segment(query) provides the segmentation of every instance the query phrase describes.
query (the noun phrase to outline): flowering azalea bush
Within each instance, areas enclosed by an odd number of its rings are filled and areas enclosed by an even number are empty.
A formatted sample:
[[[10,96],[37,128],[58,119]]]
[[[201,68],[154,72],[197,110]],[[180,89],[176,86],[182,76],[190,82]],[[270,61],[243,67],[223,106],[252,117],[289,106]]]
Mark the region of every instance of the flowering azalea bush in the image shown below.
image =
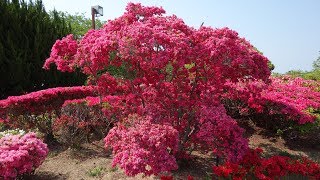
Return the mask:
[[[11,96],[4,100],[0,100],[0,118],[2,118],[5,125],[14,128],[18,128],[27,130],[34,129],[38,130],[43,133],[47,135],[51,136],[52,132],[52,120],[55,116],[60,114],[61,107],[66,100],[74,99],[89,96],[95,95],[95,87],[91,86],[77,86],[75,87],[60,87],[54,88],[38,91],[23,95],[19,96]]]
[[[262,92],[262,100],[269,104],[266,107],[270,114],[281,114],[285,115],[289,119],[291,119],[295,121],[299,124],[313,123],[316,119],[316,116],[309,111],[310,108],[315,109],[315,110],[320,109],[320,92],[313,89],[317,86],[312,85],[312,81],[308,80],[305,80],[301,78],[295,78],[285,77],[281,78],[272,78],[272,84],[267,90]]]
[[[53,62],[61,71],[72,71],[79,67],[88,77],[88,84],[98,87],[99,96],[92,103],[99,103],[102,111],[108,120],[112,121],[113,128],[106,137],[106,145],[113,148],[115,158],[113,163],[118,164],[129,175],[140,173],[150,174],[177,169],[176,159],[195,150],[210,151],[231,161],[236,161],[242,158],[248,147],[247,141],[242,135],[243,129],[238,126],[236,121],[227,115],[221,102],[227,82],[238,82],[242,80],[259,80],[267,83],[270,74],[267,58],[260,54],[248,41],[238,36],[238,33],[227,28],[217,29],[202,26],[199,30],[186,25],[182,20],[175,16],[166,16],[163,8],[153,7],[144,7],[139,4],[129,3],[124,14],[118,18],[107,22],[102,29],[89,31],[80,41],[75,40],[71,35],[56,42],[52,49],[52,53],[45,63],[44,68],[48,68]],[[130,123],[132,115],[138,115],[139,123]],[[164,137],[155,142],[154,136]],[[143,138],[145,134],[149,134],[149,138]],[[174,141],[168,139],[174,137]]]
[[[48,153],[48,149],[46,144],[44,144],[41,140],[37,138],[35,133],[26,133],[22,131],[9,131],[0,134],[0,178],[9,179],[13,179],[21,175],[31,173],[38,167],[42,164]]]
[[[253,178],[262,179],[278,179],[281,177],[287,176],[291,174],[302,175],[310,178],[311,179],[320,179],[320,165],[306,158],[297,159],[293,159],[289,157],[283,156],[273,156],[269,158],[261,158],[262,149],[255,149],[247,152],[243,159],[236,163],[227,161],[223,165],[217,166],[213,166],[213,171],[216,176],[228,179],[249,179]]]
[[[53,131],[55,136],[58,140],[64,144],[72,147],[76,147],[85,141],[89,142],[91,138],[98,139],[102,139],[104,135],[108,132],[112,120],[108,119],[103,113],[100,106],[99,98],[93,97],[87,97],[83,99],[78,99],[68,100],[63,104],[61,109],[60,116],[55,119],[53,123]]]
[[[44,112],[48,112],[54,110],[60,109],[65,100],[80,98],[92,95],[94,94],[95,87],[91,86],[77,86],[75,87],[61,87],[53,88],[42,90],[19,96],[10,96],[6,99],[0,101],[0,115],[9,114],[17,115],[28,114],[32,113],[33,114],[43,114]]]
[[[319,83],[315,81],[298,78],[293,78],[289,76],[284,76],[282,77],[275,77],[271,78],[270,85],[260,81],[246,81],[235,83],[228,82],[227,86],[228,92],[225,96],[224,101],[225,105],[230,113],[234,115],[238,113],[243,116],[260,115],[265,117],[269,117],[268,119],[275,127],[278,123],[280,128],[283,127],[293,126],[304,131],[310,130],[314,127],[318,127],[320,120],[320,100]]]

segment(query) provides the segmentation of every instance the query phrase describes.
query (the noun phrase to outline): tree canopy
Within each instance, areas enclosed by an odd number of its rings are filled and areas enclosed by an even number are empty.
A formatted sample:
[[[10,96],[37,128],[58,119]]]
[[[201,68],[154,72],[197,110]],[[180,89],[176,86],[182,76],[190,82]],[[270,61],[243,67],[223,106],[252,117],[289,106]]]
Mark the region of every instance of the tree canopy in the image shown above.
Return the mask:
[[[313,63],[313,70],[309,71],[295,70],[288,71],[286,74],[290,75],[294,77],[301,77],[305,79],[312,80],[318,80],[319,82],[320,78],[320,55]]]
[[[68,25],[70,25],[71,29],[71,33],[78,39],[82,37],[87,31],[91,29],[91,28],[92,23],[90,18],[86,18],[84,14],[85,13],[77,13],[73,15],[68,13],[69,12],[64,12],[58,11],[60,12],[52,11],[51,10],[50,15],[53,16],[55,12],[56,13],[61,17],[63,17]],[[96,29],[98,29],[102,27],[103,26],[103,22],[101,20],[97,19],[95,21],[96,25]]]
[[[314,70],[320,70],[320,56],[313,62],[313,66]]]

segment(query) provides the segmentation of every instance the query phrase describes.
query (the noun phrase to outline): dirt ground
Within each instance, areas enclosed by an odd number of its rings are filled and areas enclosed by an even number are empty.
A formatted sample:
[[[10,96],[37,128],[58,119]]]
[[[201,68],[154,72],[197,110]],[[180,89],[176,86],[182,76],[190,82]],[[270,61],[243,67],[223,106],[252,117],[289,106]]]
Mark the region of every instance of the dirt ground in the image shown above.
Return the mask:
[[[111,166],[112,157],[110,152],[106,152],[103,146],[103,141],[97,141],[92,143],[83,145],[81,149],[76,151],[64,148],[59,145],[51,145],[49,155],[45,161],[35,172],[35,174],[25,178],[26,179],[39,180],[88,180],[92,179],[113,180],[117,180],[126,179],[130,180],[139,179],[159,179],[159,177],[154,176],[148,177],[144,177],[141,175],[131,178],[127,177],[122,170],[115,168]],[[278,136],[271,136],[262,128],[257,127],[253,125],[247,125],[247,131],[246,135],[249,139],[251,148],[258,147],[263,148],[266,156],[276,154],[280,155],[305,156],[320,163],[320,149],[319,145],[310,145],[309,142],[299,139],[285,139]],[[198,179],[210,179],[211,170],[211,166],[214,162],[214,159],[210,158],[210,156],[198,153],[193,154],[196,158],[191,163],[187,163],[184,167],[179,167],[178,172],[173,172],[173,176],[177,179],[186,179],[187,175],[191,175]]]
[[[110,180],[115,179],[138,179],[136,178],[127,178],[124,173],[120,170],[111,166],[112,158],[110,152],[106,152],[103,147],[103,141],[98,141],[90,144],[84,144],[82,148],[78,150],[64,149],[60,147],[50,152],[49,156],[42,165],[38,168],[33,176],[29,177],[29,179],[42,180],[79,180],[102,179]],[[143,178],[141,176],[137,178]]]

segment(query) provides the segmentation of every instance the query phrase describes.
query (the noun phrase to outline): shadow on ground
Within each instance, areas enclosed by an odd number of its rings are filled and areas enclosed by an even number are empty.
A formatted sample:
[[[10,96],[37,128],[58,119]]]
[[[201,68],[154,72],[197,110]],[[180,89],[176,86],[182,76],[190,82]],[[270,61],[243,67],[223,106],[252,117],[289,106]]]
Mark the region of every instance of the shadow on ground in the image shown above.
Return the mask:
[[[67,180],[68,178],[68,176],[64,174],[56,174],[51,172],[45,171],[43,172],[37,173],[33,175],[24,176],[22,179],[25,180]]]

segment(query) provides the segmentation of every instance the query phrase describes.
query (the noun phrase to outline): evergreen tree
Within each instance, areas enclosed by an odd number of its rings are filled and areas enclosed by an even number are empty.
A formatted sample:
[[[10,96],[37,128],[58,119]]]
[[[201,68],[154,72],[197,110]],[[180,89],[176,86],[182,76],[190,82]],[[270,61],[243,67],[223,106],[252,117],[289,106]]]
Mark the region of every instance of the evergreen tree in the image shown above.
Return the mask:
[[[70,24],[66,23],[65,17],[60,16],[57,12],[54,11],[51,17],[45,10],[41,0],[25,2],[24,0],[2,0],[0,3],[0,84],[0,99],[10,95],[16,95],[50,87],[63,86],[67,86],[83,84],[85,77],[79,73],[75,74],[62,73],[55,70],[47,71],[42,68],[44,62],[49,55],[52,46],[57,39],[59,39],[72,32]]]

